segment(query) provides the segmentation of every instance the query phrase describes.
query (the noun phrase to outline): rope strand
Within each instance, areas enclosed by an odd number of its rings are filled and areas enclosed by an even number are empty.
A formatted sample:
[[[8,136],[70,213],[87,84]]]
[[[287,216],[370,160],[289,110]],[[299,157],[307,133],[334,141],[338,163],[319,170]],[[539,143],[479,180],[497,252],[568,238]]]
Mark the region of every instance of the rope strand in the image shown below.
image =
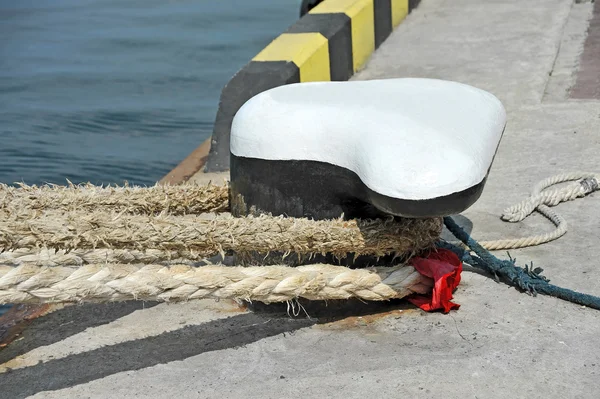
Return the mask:
[[[28,264],[17,267],[0,267],[0,304],[21,303],[86,302],[100,302],[133,300],[180,301],[205,298],[228,299],[240,299],[248,301],[282,302],[298,298],[313,300],[347,299],[353,297],[371,301],[379,301],[405,297],[414,293],[428,293],[432,288],[433,280],[420,274],[412,266],[376,267],[364,269],[350,269],[346,267],[323,264],[316,264],[296,267],[276,266],[232,267],[214,265],[198,267],[183,265],[164,266],[151,264],[144,266],[113,264],[93,264],[80,267],[46,267]]]
[[[73,249],[69,251],[44,248],[22,248],[11,251],[7,251],[0,253],[0,265],[11,266],[17,266],[28,263],[43,266],[80,266],[85,264],[102,263],[114,263],[129,264],[136,263],[140,264],[167,263],[179,263],[194,264],[203,261],[205,257],[196,252],[190,251],[169,251],[157,249],[136,250],[126,249],[108,249],[104,248],[94,249]]]
[[[0,184],[0,210],[4,209],[14,214],[28,215],[23,210],[36,211],[43,211],[52,210],[64,212],[81,211],[96,211],[100,210],[124,212],[132,214],[158,214],[165,212],[174,215],[197,214],[211,212],[224,212],[228,210],[228,187],[215,185],[184,185],[180,186],[160,185],[149,187],[126,186],[122,187],[105,187],[88,184],[76,185],[70,184],[66,187],[55,185],[31,186],[20,184],[16,187]]]
[[[272,251],[292,252],[297,254],[330,253],[343,257],[347,254],[382,256],[393,253],[409,253],[433,247],[441,232],[442,224],[441,218],[423,219],[354,220],[346,221],[341,219],[320,221],[304,219],[266,216],[235,218],[230,215],[221,215],[208,219],[195,215],[177,216],[163,215],[137,215],[109,213],[105,211],[93,212],[71,212],[67,214],[48,211],[41,215],[3,214],[0,209],[0,249],[6,250],[44,247],[61,250],[106,248],[111,249],[132,249],[140,251],[155,249],[164,251],[191,252],[207,257],[230,250],[241,251],[254,251],[266,254]]]
[[[539,245],[555,240],[566,234],[568,227],[566,220],[560,215],[550,208],[562,202],[569,201],[583,197],[590,193],[599,189],[600,174],[577,172],[554,175],[542,181],[535,185],[530,197],[517,204],[505,209],[501,218],[506,221],[514,223],[523,220],[536,210],[548,219],[557,227],[551,232],[522,238],[487,241],[482,241],[478,244],[488,250],[513,249]],[[542,191],[547,188],[557,184],[571,181],[576,181],[563,188],[549,191]]]

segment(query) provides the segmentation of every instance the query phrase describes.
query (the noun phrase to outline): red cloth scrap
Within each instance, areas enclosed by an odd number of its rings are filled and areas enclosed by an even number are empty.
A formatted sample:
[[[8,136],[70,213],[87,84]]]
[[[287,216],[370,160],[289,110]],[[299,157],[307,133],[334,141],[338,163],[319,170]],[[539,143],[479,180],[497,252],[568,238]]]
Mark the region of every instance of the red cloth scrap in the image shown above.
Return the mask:
[[[461,305],[452,302],[454,289],[458,286],[461,280],[462,263],[456,254],[450,250],[442,249],[432,252],[427,258],[417,257],[413,258],[409,264],[413,266],[419,273],[433,279],[435,283],[431,295],[422,295],[416,294],[406,297],[409,301],[423,310],[430,312],[442,309],[445,314],[451,310],[458,309]]]

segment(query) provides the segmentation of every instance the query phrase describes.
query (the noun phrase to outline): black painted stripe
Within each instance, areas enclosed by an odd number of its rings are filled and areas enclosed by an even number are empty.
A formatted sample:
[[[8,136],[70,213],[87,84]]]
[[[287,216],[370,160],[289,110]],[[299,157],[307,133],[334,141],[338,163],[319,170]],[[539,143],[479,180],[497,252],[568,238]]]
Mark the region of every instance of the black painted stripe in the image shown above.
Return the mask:
[[[449,195],[423,200],[415,200],[390,197],[373,191],[364,184],[357,174],[346,168],[322,162],[302,160],[291,160],[281,161],[239,157],[231,155],[231,167],[231,211],[234,216],[245,216],[251,208],[258,213],[268,213],[293,217],[306,217],[318,220],[338,218],[343,214],[346,219],[384,217],[390,215],[415,218],[445,216],[462,212],[473,204],[481,196],[487,177],[477,184],[464,190]]]
[[[230,144],[230,130],[234,116],[244,103],[256,95],[269,89],[288,84],[300,82],[299,68],[293,62],[279,61],[271,61],[265,62],[251,61],[236,74],[227,84],[222,91],[211,142],[211,147],[206,167],[206,171],[215,172],[229,170]]]
[[[409,13],[415,8],[419,5],[420,1],[421,0],[409,0],[409,7],[408,9]]]
[[[324,0],[303,0],[301,4],[300,11],[300,17],[301,17],[305,16],[308,12],[314,8]]]
[[[392,15],[391,0],[373,0],[374,12],[374,18],[375,40],[375,48],[377,49],[387,38],[391,33],[393,28],[392,23]]]
[[[343,13],[332,13],[330,14],[308,14],[301,19],[295,24],[290,27],[285,33],[307,33],[316,32],[320,33],[328,40],[330,69],[330,79],[333,81],[347,81],[352,75],[353,62],[352,49],[351,18]]]

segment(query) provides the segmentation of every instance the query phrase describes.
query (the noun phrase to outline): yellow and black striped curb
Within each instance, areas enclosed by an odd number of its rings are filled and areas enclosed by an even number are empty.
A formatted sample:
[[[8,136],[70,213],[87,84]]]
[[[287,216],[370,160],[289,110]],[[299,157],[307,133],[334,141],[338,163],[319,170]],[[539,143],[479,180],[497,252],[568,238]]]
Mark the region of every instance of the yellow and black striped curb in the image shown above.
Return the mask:
[[[319,81],[346,81],[367,61],[371,54],[389,35],[392,31],[418,4],[420,0],[325,0],[302,17],[285,32],[274,40],[258,54],[229,81],[222,91],[211,142],[211,147],[206,168],[207,173],[229,170],[229,159],[230,129],[233,118],[241,106],[252,97],[266,90],[283,85],[302,82]]]

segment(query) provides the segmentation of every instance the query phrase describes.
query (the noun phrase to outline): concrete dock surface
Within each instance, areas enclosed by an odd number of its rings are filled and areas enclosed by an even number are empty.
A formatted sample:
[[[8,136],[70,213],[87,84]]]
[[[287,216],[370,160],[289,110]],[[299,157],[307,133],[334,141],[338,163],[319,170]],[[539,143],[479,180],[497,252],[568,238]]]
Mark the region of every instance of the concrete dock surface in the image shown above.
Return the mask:
[[[134,302],[66,307],[32,321],[18,339],[0,351],[0,398],[282,398],[303,397],[360,398],[370,397],[477,398],[598,398],[600,391],[600,312],[550,297],[525,295],[467,267],[454,298],[462,308],[449,314],[425,313],[406,303],[332,305],[329,311],[306,308],[311,317],[288,317],[285,306],[258,306],[253,312],[232,302],[198,301],[181,304],[163,304]],[[472,237],[482,240],[524,236],[552,230],[553,226],[538,214],[514,225],[499,220],[503,209],[525,198],[538,181],[558,173],[574,171],[600,172],[600,90],[591,86],[599,83],[600,53],[591,54],[600,39],[600,4],[562,0],[424,0],[374,54],[365,68],[352,79],[427,77],[459,81],[490,91],[501,99],[508,111],[508,124],[481,200],[462,215],[472,224]],[[559,240],[537,247],[509,251],[519,264],[533,262],[556,285],[600,296],[600,196],[596,193],[554,208],[569,222],[569,232]]]

